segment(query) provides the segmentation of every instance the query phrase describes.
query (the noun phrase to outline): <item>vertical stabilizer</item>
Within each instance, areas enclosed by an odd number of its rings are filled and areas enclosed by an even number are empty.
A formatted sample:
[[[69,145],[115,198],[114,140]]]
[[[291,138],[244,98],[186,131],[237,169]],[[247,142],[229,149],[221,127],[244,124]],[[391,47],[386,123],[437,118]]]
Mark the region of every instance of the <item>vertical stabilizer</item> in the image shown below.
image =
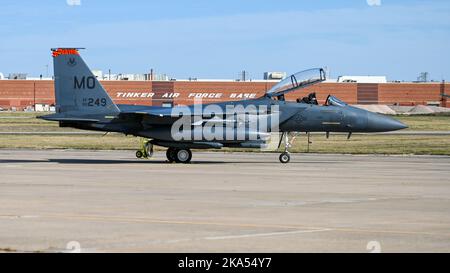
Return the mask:
[[[55,83],[55,87],[56,109],[57,113],[75,114],[118,114],[120,111],[103,87],[82,59],[77,48],[59,48],[52,49],[53,55]]]

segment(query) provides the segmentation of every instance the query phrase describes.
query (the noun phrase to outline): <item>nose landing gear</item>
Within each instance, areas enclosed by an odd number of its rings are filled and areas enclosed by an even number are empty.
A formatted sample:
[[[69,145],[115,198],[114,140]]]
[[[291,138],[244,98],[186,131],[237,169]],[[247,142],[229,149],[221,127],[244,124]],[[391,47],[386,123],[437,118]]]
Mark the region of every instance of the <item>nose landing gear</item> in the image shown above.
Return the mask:
[[[289,133],[287,132],[283,132],[281,136],[280,141],[278,147],[279,149],[281,146],[282,142],[284,142],[284,152],[280,154],[279,159],[281,163],[285,164],[290,162],[290,155],[289,148],[291,148],[295,139],[299,133],[293,132]],[[289,141],[289,135],[291,135],[291,139]]]
[[[290,159],[290,155],[289,152],[282,152],[284,153],[280,154],[279,158],[280,162],[284,164],[289,163]]]

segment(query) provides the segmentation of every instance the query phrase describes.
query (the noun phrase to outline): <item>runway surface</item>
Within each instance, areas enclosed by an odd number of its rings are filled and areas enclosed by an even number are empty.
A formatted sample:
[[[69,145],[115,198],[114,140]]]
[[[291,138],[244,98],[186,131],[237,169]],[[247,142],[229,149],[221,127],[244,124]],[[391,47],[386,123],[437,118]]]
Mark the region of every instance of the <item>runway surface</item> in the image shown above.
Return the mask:
[[[132,151],[0,150],[0,251],[35,251],[54,252],[65,251],[67,247],[80,247],[82,252],[368,252],[372,250],[387,252],[450,252],[450,156],[369,156],[293,154],[291,164],[283,165],[278,162],[278,154],[248,153],[194,153],[193,164],[167,164],[163,153],[157,153],[155,158],[150,160],[136,160]]]

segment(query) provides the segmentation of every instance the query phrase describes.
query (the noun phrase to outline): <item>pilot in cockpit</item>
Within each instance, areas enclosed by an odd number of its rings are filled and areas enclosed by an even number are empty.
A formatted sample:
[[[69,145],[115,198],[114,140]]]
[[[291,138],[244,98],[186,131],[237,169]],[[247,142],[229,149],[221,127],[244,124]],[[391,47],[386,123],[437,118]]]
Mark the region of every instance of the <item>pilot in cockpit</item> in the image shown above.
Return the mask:
[[[318,102],[316,97],[316,93],[314,92],[309,94],[308,95],[308,96],[301,98],[303,99],[298,98],[297,101],[298,103],[302,103],[318,105]]]

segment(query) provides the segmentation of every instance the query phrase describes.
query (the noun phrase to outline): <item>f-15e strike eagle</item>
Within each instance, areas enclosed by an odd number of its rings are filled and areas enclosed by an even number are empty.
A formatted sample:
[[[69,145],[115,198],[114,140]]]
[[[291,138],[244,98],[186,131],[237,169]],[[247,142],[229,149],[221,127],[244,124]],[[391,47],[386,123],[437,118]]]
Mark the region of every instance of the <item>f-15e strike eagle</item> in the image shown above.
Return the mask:
[[[311,69],[291,75],[268,90],[264,96],[255,99],[207,104],[195,103],[193,105],[169,107],[129,105],[115,104],[80,56],[78,48],[52,48],[54,65],[56,113],[40,117],[50,121],[58,121],[61,127],[71,127],[79,129],[121,133],[146,138],[145,149],[136,151],[136,156],[141,157],[153,154],[153,145],[168,147],[166,154],[169,162],[186,163],[190,162],[192,157],[191,149],[219,149],[223,147],[246,148],[265,148],[273,135],[279,136],[278,149],[284,143],[284,151],[279,158],[280,162],[287,164],[290,160],[290,149],[293,134],[301,132],[327,132],[345,132],[349,134],[356,132],[384,132],[408,128],[405,124],[389,117],[353,107],[330,95],[323,106],[318,104],[314,94],[293,102],[285,100],[285,94],[325,81],[324,69]]]

